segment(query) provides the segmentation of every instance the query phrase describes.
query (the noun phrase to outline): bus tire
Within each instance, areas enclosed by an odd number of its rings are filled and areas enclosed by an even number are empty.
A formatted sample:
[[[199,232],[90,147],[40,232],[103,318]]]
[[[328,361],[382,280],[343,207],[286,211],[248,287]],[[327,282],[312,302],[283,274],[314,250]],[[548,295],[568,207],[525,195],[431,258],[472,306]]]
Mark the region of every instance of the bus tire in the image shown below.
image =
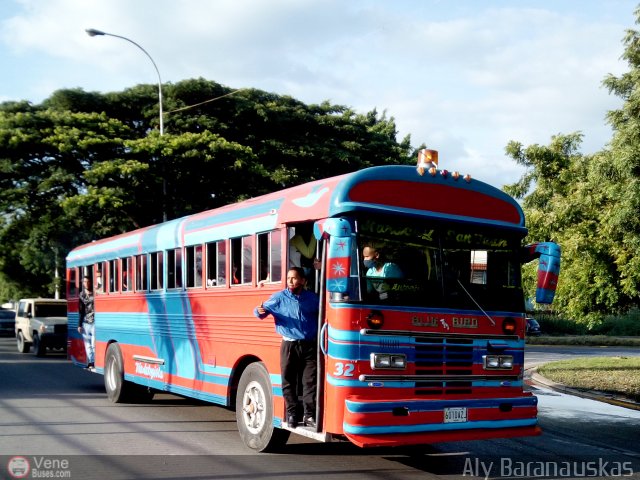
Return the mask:
[[[290,432],[273,426],[273,410],[272,387],[268,373],[263,363],[257,362],[249,365],[242,374],[239,383],[236,398],[236,416],[238,429],[242,440],[248,447],[260,452],[273,451],[278,449],[284,445],[288,439]]]
[[[117,343],[111,343],[107,349],[105,357],[104,378],[105,390],[110,401],[114,403],[142,403],[150,401],[154,395],[154,391],[147,388],[124,379],[124,364],[121,351]]]
[[[124,364],[121,352],[117,343],[111,343],[108,347],[105,357],[104,378],[105,390],[110,401],[114,403],[121,403],[126,401],[126,390],[124,378]]]
[[[42,340],[37,332],[33,332],[33,344],[34,352],[38,357],[42,357],[46,356],[46,347]]]
[[[17,348],[20,353],[27,353],[30,351],[31,345],[30,343],[25,341],[22,331],[18,331],[16,336]]]
[[[124,379],[124,362],[122,358],[122,353],[117,343],[113,343],[108,346],[104,362],[104,388],[110,401],[114,403],[146,403],[150,402],[154,395],[155,391],[142,385],[137,384]]]

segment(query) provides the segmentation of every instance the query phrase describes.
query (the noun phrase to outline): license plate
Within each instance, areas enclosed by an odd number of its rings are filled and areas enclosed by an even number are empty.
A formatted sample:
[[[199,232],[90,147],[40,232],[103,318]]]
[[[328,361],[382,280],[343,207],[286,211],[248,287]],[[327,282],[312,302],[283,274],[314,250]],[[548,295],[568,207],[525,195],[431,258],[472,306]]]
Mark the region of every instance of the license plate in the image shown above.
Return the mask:
[[[444,423],[456,423],[467,422],[467,407],[454,407],[450,408],[444,408]]]

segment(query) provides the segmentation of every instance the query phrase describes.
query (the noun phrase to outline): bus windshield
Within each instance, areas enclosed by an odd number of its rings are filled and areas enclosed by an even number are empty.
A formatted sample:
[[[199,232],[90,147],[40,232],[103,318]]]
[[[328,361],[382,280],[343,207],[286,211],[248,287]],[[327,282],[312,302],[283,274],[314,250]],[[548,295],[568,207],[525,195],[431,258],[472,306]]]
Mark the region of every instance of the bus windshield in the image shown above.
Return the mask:
[[[443,223],[411,218],[366,215],[356,219],[357,236],[352,253],[352,275],[357,278],[358,287],[351,297],[368,303],[460,309],[479,309],[498,311],[521,311],[525,305],[521,285],[519,256],[522,234],[497,228],[468,226],[461,223]]]

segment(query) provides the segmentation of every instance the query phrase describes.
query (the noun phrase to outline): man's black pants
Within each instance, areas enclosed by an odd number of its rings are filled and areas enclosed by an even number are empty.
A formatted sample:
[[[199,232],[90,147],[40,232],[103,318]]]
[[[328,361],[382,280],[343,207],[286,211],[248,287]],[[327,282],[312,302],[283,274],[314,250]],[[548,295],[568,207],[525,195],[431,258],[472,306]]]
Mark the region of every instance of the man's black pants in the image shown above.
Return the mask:
[[[303,399],[304,415],[315,418],[316,400],[317,354],[317,342],[301,340],[295,341],[286,341],[281,342],[280,359],[282,378],[282,390],[288,416],[296,416],[296,409],[299,387],[298,383],[301,382]]]

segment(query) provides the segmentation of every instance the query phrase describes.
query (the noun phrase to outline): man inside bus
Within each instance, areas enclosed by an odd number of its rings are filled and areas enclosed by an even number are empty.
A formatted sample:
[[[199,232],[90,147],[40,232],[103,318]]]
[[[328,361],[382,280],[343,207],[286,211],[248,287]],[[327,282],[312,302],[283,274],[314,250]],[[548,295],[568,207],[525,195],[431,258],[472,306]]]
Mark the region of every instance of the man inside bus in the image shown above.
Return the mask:
[[[121,286],[121,290],[122,292],[126,292],[128,289],[128,275],[127,270],[123,270],[122,273]]]
[[[306,279],[303,268],[293,267],[287,271],[287,288],[273,294],[270,298],[254,309],[254,315],[261,320],[270,314],[274,317],[276,330],[282,337],[280,360],[283,396],[286,404],[286,419],[289,427],[296,428],[298,424],[297,411],[298,383],[302,382],[302,391],[304,412],[303,421],[305,426],[315,427],[317,360],[317,331],[319,304],[319,297],[313,292],[305,289]]]
[[[301,224],[289,230],[294,234],[289,241],[289,267],[300,267],[304,269],[307,280],[311,282],[311,288],[313,289],[315,274],[314,270],[319,270],[321,266],[320,260],[316,256],[316,246],[317,242],[313,234],[313,223]]]
[[[102,293],[103,291],[102,276],[100,271],[96,271],[95,282],[95,286],[94,291],[98,293]]]
[[[372,244],[367,244],[363,249],[363,261],[366,271],[365,276],[368,278],[374,277],[381,278],[399,279],[404,277],[402,271],[396,263],[385,261],[382,250]],[[387,282],[381,281],[367,280],[367,288],[370,293],[374,291],[378,293],[381,300],[387,299],[390,287]]]
[[[87,360],[87,369],[94,370],[95,342],[94,304],[94,295],[92,290],[91,281],[88,276],[83,276],[83,289],[79,296],[78,310],[79,314],[78,332],[82,334]]]

